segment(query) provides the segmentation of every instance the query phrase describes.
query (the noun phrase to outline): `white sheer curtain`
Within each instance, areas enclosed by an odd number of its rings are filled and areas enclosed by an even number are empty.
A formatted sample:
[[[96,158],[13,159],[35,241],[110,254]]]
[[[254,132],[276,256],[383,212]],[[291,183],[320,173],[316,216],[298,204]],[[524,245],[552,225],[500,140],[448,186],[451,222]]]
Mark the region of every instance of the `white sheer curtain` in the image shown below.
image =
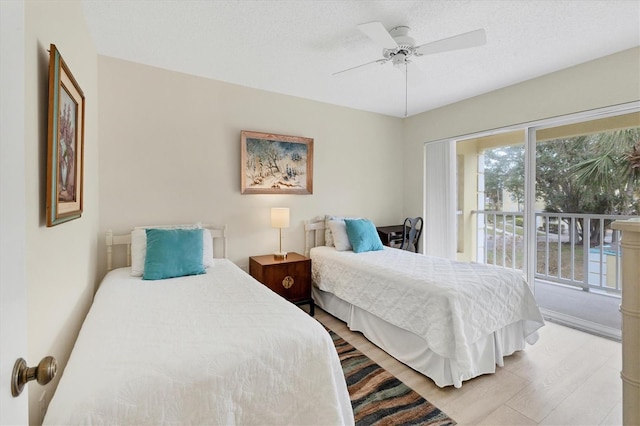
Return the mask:
[[[455,151],[455,141],[444,141],[425,144],[425,229],[423,233],[424,254],[455,259],[456,253],[456,220]]]

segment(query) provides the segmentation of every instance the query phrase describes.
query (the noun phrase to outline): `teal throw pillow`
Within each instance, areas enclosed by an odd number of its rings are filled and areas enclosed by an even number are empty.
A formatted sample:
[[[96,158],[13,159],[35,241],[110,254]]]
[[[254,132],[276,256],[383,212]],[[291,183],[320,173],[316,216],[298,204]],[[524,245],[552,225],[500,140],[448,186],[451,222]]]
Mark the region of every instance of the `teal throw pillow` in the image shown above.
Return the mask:
[[[373,222],[365,219],[345,219],[346,230],[349,241],[353,248],[353,252],[358,253],[363,252],[383,250],[384,248]]]
[[[205,268],[203,264],[203,229],[146,229],[146,253],[143,276],[143,280],[157,280],[205,273]]]

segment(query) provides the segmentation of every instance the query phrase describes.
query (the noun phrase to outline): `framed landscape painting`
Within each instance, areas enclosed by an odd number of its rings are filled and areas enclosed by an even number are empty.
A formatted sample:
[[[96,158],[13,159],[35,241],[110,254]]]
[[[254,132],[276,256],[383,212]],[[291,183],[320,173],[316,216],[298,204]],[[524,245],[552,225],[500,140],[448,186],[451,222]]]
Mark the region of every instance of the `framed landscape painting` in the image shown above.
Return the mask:
[[[50,44],[49,71],[47,179],[47,195],[46,208],[47,226],[53,226],[80,217],[83,210],[83,179],[84,117],[85,105],[84,94],[54,44]]]
[[[245,131],[241,131],[241,194],[313,194],[313,139],[311,138]]]

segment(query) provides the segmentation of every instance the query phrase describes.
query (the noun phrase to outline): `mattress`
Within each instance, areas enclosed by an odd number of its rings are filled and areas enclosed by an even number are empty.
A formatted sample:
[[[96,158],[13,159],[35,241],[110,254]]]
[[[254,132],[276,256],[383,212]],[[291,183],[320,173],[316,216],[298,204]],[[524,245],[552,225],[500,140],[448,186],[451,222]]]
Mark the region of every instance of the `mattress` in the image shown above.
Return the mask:
[[[341,366],[330,336],[318,322],[259,283],[227,259],[216,259],[206,274],[158,281],[146,281],[130,276],[130,268],[119,268],[108,273],[97,292],[45,417],[44,424],[244,424],[353,424],[353,414]]]
[[[426,372],[421,364],[427,355],[435,354],[438,359],[447,361],[452,371],[434,378],[438,385],[461,385],[461,381],[487,372],[487,354],[500,365],[502,356],[522,348],[525,340],[532,344],[537,338],[536,330],[545,324],[529,287],[520,272],[488,265],[458,262],[387,248],[383,250],[363,253],[341,252],[332,247],[319,246],[311,249],[313,284],[322,292],[331,294],[347,304],[342,307],[340,315],[352,323],[364,313],[369,314],[374,321],[379,319],[412,337],[418,344],[408,357],[418,361],[399,360],[419,366],[418,371]],[[367,338],[378,334],[377,341],[389,340],[385,334],[376,332],[379,327],[370,327]],[[404,354],[403,344],[396,345]]]

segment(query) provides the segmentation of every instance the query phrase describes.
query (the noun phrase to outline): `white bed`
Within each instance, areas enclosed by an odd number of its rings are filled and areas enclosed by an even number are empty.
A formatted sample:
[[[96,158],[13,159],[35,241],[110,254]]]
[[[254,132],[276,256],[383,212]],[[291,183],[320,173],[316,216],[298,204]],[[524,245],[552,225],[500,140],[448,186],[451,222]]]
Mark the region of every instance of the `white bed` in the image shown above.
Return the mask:
[[[536,330],[545,324],[528,284],[519,271],[475,263],[456,262],[386,247],[382,250],[359,253],[325,245],[325,219],[316,219],[305,224],[307,253],[312,259],[313,298],[318,306],[347,323],[350,329],[361,332],[371,341],[397,359],[432,379],[440,387],[450,386],[461,387],[464,381],[483,374],[494,373],[497,365],[503,367],[503,357],[525,348],[526,343],[533,344],[538,338]]]
[[[330,336],[318,322],[259,283],[227,259],[214,259],[203,274],[151,281],[131,276],[131,267],[119,268],[108,272],[95,296],[44,420],[47,425],[75,424],[198,424],[353,424],[353,414],[340,362]],[[129,243],[130,237],[114,237],[109,234],[107,241]],[[225,230],[211,230],[213,237],[225,237]]]

